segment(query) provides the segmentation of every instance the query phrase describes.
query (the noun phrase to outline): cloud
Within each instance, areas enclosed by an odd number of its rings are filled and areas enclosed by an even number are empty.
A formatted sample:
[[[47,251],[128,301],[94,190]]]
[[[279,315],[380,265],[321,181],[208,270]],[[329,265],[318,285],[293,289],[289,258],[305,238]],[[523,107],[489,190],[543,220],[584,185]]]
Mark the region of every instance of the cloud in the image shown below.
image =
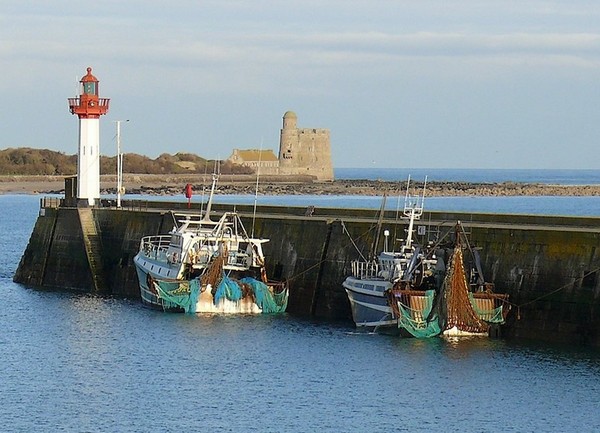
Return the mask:
[[[444,68],[451,70],[460,63],[511,67],[543,65],[597,68],[600,51],[600,34],[595,29],[585,32],[567,30],[548,32],[535,27],[535,19],[527,25],[507,25],[511,16],[562,17],[568,15],[573,20],[598,15],[598,8],[584,8],[583,3],[573,2],[567,8],[559,2],[495,2],[491,1],[451,2],[433,7],[433,3],[353,0],[328,2],[326,7],[319,2],[287,2],[261,1],[258,5],[238,1],[178,2],[160,12],[160,2],[109,2],[86,9],[88,16],[81,15],[82,10],[69,8],[67,2],[57,2],[57,7],[32,8],[35,14],[13,7],[12,13],[0,17],[0,60],[11,65],[17,75],[31,71],[44,62],[74,65],[83,62],[92,62],[136,73],[159,85],[161,77],[167,79],[169,87],[177,83],[186,84],[182,78],[193,75],[218,91],[261,91],[285,77],[293,84],[313,78],[319,82],[334,80],[342,73],[393,75],[401,68],[408,71],[436,67],[441,74]],[[482,31],[481,26],[499,16],[501,24]],[[55,70],[61,74],[65,71],[59,65]],[[390,22],[391,17],[399,19],[396,25]],[[419,23],[427,17],[427,25]]]
[[[57,117],[47,121],[49,127],[63,123],[66,97],[73,95],[76,82],[90,65],[101,82],[102,94],[114,99],[110,115],[138,117],[129,133],[145,134],[138,144],[142,149],[173,139],[165,130],[181,131],[177,146],[192,146],[200,136],[206,142],[236,146],[264,133],[255,126],[262,121],[277,136],[279,118],[286,109],[294,109],[306,124],[328,127],[344,151],[339,158],[364,160],[363,142],[393,151],[399,143],[439,145],[441,154],[451,140],[464,153],[483,142],[496,143],[504,136],[523,148],[530,142],[551,142],[561,130],[581,142],[582,126],[590,124],[589,138],[600,129],[593,120],[594,104],[589,90],[597,80],[600,63],[600,6],[586,1],[450,0],[446,2],[389,0],[274,1],[176,1],[167,5],[156,0],[106,1],[75,7],[67,0],[48,2],[26,0],[4,2],[0,14],[0,94],[6,102],[6,122],[15,126],[31,113],[31,102],[43,96],[46,111]],[[7,143],[44,141],[22,125],[6,133]],[[238,128],[220,128],[233,108],[246,114],[235,121]],[[55,135],[66,134],[65,142],[72,138],[59,127]],[[402,162],[419,157],[402,154]]]

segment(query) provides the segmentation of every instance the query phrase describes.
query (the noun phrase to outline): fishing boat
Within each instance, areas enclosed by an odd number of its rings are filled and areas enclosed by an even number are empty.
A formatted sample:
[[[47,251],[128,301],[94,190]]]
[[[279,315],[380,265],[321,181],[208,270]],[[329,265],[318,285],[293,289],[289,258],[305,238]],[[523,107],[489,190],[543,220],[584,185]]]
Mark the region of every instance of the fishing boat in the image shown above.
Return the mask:
[[[389,305],[393,308],[393,316],[397,321],[397,325],[403,334],[423,338],[441,335],[451,337],[498,335],[498,325],[503,324],[510,309],[508,294],[493,293],[494,285],[484,280],[479,251],[470,245],[463,226],[459,220],[454,227],[454,245],[450,252],[442,285],[436,290],[419,291],[405,290],[401,287],[392,287],[387,293]],[[468,252],[469,258],[464,257],[464,251]]]
[[[402,240],[398,249],[389,249],[389,230],[384,231],[384,248],[378,255],[376,260],[356,260],[351,263],[351,273],[342,284],[347,294],[350,303],[353,320],[358,328],[371,329],[382,331],[397,331],[398,319],[390,302],[389,293],[392,288],[401,288],[405,290],[434,290],[439,283],[438,261],[430,244],[423,246],[414,241],[414,224],[423,214],[426,180],[425,178],[422,195],[413,196],[409,195],[410,178],[409,178],[404,202],[403,219],[408,220],[408,227],[406,231],[406,238]]]
[[[503,324],[510,309],[507,294],[497,294],[493,292],[494,285],[484,281],[479,250],[470,245],[463,226],[460,222],[437,239],[420,245],[413,241],[414,222],[422,217],[426,180],[422,195],[410,198],[407,190],[403,215],[408,221],[407,235],[398,250],[388,251],[389,230],[384,232],[384,248],[375,261],[371,260],[352,261],[352,274],[346,278],[342,285],[347,293],[356,327],[420,338],[426,338],[441,335],[454,337],[497,334],[497,326]],[[468,257],[464,257],[464,251],[468,251]]]
[[[184,213],[179,214],[173,213],[174,227],[168,234],[142,237],[138,253],[134,258],[142,302],[148,306],[166,311],[194,313],[278,313],[286,310],[288,299],[288,288],[284,283],[268,281],[262,245],[269,239],[255,238],[248,235],[237,212],[224,212],[217,221],[211,219],[211,210],[217,176],[213,175],[212,187],[205,212],[200,214]]]

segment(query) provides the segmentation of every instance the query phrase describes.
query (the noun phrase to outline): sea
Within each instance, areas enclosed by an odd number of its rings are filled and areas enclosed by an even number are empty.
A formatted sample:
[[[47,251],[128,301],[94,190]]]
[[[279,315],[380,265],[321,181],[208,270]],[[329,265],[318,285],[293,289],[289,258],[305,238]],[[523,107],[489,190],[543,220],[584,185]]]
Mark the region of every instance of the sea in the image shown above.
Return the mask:
[[[512,182],[520,183],[556,185],[600,185],[600,170],[570,170],[558,169],[554,170],[498,169],[387,169],[365,168],[339,168],[334,171],[335,179],[361,179],[405,182],[409,177],[414,181],[435,181],[439,182],[506,183]],[[523,196],[501,197],[479,196],[441,197],[431,196],[426,193],[424,207],[427,211],[452,211],[470,213],[489,213],[578,216],[600,216],[600,196]],[[230,204],[252,204],[297,206],[301,207],[350,208],[379,210],[382,205],[383,196],[339,195],[292,195],[276,196],[261,194],[260,184],[256,195],[216,195],[216,202]],[[405,196],[392,197],[386,197],[385,206],[387,210],[403,209]],[[199,203],[207,198],[197,194],[192,200]],[[158,197],[144,197],[155,201]],[[167,201],[173,197],[161,197]],[[127,198],[137,198],[133,194]]]
[[[381,168],[370,167],[366,168],[340,168],[334,169],[334,178],[339,179],[364,179],[388,181],[404,181],[410,176],[412,180],[422,181],[427,177],[427,181],[452,182],[495,183],[515,182],[520,183],[533,183],[561,185],[595,185],[600,184],[600,170],[588,169],[478,169],[474,168],[460,169],[420,168]]]
[[[12,279],[39,212],[39,195],[1,195],[0,293],[5,301],[0,313],[0,432],[491,432],[600,432],[598,397],[600,390],[600,349],[517,340],[480,338],[453,340],[438,338],[423,340],[401,338],[357,331],[352,323],[323,321],[289,315],[190,315],[165,313],[144,308],[137,300],[90,296],[65,290],[46,291],[14,283]]]

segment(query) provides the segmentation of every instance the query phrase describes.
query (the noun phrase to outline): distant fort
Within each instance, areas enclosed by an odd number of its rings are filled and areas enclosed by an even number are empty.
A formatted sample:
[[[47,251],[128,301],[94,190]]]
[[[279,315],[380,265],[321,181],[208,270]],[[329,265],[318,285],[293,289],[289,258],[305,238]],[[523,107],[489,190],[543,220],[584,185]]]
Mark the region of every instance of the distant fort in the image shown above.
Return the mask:
[[[291,111],[287,111],[283,117],[283,126],[280,132],[279,154],[277,158],[272,150],[262,150],[252,149],[246,150],[234,149],[232,155],[227,159],[232,163],[259,169],[261,174],[297,175],[308,175],[313,176],[320,181],[333,181],[334,179],[331,157],[330,134],[329,129],[315,128],[297,128],[297,115]]]

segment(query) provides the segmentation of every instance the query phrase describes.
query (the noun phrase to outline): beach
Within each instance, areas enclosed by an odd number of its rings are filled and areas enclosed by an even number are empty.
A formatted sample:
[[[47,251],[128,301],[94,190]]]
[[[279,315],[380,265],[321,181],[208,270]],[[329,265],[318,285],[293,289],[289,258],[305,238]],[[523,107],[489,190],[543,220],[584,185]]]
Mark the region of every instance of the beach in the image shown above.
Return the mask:
[[[342,179],[329,182],[317,182],[308,177],[296,176],[265,176],[258,181],[254,175],[221,175],[217,187],[217,194],[255,194],[257,186],[260,195],[354,195],[381,196],[385,194],[396,195],[403,192],[407,186],[405,181],[398,182],[375,180]],[[448,197],[459,196],[600,196],[600,185],[551,185],[547,184],[506,182],[498,183],[444,182],[428,182],[426,192],[428,196]],[[210,188],[211,175],[156,175],[124,174],[123,183],[127,194],[162,195],[176,196],[182,195],[186,184],[190,183],[198,194],[204,189]],[[64,176],[0,176],[0,194],[64,194]],[[114,194],[116,190],[116,175],[102,175],[101,180],[101,194]],[[422,183],[416,182],[412,184],[416,188],[422,187]]]

